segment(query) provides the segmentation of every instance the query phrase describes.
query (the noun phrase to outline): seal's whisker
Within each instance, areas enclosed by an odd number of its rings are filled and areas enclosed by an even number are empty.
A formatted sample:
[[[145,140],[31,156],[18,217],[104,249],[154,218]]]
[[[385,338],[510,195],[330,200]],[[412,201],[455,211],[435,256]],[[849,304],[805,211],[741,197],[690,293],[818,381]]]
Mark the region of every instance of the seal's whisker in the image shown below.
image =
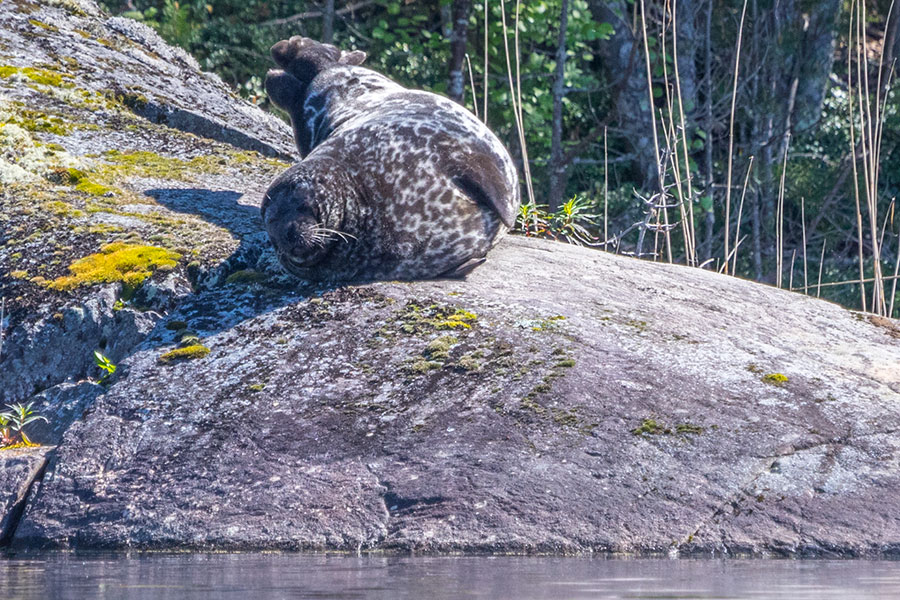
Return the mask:
[[[314,235],[322,233],[325,234],[332,234],[336,235],[341,238],[345,242],[349,242],[348,238],[355,240],[359,239],[355,235],[344,232],[338,230],[327,228],[323,226],[316,226],[313,231]]]

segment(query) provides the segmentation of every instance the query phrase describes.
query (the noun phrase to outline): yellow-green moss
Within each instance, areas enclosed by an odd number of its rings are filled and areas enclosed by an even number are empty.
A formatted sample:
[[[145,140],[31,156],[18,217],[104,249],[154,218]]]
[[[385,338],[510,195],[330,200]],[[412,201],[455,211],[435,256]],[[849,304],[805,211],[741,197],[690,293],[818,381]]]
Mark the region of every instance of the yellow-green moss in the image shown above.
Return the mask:
[[[690,423],[680,423],[675,426],[674,430],[660,421],[652,418],[647,418],[642,421],[641,425],[631,431],[632,434],[638,436],[646,434],[649,435],[670,435],[675,434],[688,435],[692,434],[699,435],[704,432],[704,427]]]
[[[456,307],[436,304],[424,306],[409,302],[395,318],[394,322],[401,333],[419,335],[433,332],[437,330],[470,330],[477,319],[477,314]],[[376,333],[383,337],[390,337],[393,333],[390,326],[385,326]]]
[[[112,191],[112,188],[100,184],[93,181],[82,171],[70,167],[66,172],[68,176],[70,184],[74,185],[76,190],[95,196],[103,196]]]
[[[465,329],[471,329],[472,325],[477,319],[477,315],[473,312],[457,309],[444,319],[437,320],[435,324],[436,328],[442,330]]]
[[[92,234],[99,235],[103,235],[107,234],[121,232],[125,230],[121,227],[104,223],[100,223],[92,225],[88,228],[88,232]]]
[[[439,369],[443,366],[442,363],[428,360],[423,357],[418,357],[407,366],[407,371],[413,374],[424,374],[432,370]]]
[[[55,87],[66,86],[70,87],[74,85],[64,80],[73,78],[72,76],[66,73],[31,67],[17,67],[6,65],[0,65],[0,78],[8,78],[18,73],[39,84]]]
[[[27,109],[19,103],[14,103],[14,113],[6,119],[6,123],[10,123],[18,125],[24,129],[31,132],[39,132],[50,133],[58,135],[67,135],[72,129],[71,123],[57,116],[53,116],[43,112]],[[65,151],[65,149],[57,144],[46,144],[47,149],[55,151]]]
[[[463,355],[458,361],[458,366],[467,371],[471,372],[480,370],[482,366],[482,362],[480,359],[480,353],[474,352]]]
[[[61,218],[66,217],[80,217],[84,216],[84,212],[74,208],[70,205],[64,202],[56,200],[43,203],[42,208],[56,216]]]
[[[637,436],[646,434],[650,435],[671,434],[671,430],[662,423],[650,418],[642,420],[641,425],[631,431],[632,434]]]
[[[694,434],[698,435],[702,434],[704,430],[703,427],[694,424],[688,423],[682,423],[676,425],[675,432],[681,434]]]
[[[267,274],[251,269],[240,270],[230,275],[226,278],[226,284],[242,284],[246,285],[263,282],[267,279]]]
[[[555,329],[557,328],[559,323],[567,318],[559,314],[542,319],[524,322],[533,330],[537,332]]]
[[[210,353],[210,349],[201,344],[195,344],[190,346],[175,349],[167,352],[158,357],[158,361],[164,364],[168,364],[176,361],[198,359],[203,358]]]
[[[446,335],[433,340],[427,345],[424,354],[426,356],[432,360],[446,360],[449,356],[449,351],[452,346],[458,343],[457,337]]]
[[[58,27],[39,21],[35,19],[27,19],[30,24],[49,31],[53,32],[57,32],[59,31]]]
[[[166,249],[150,246],[134,245],[117,242],[104,246],[99,253],[87,256],[73,263],[69,268],[71,275],[58,278],[49,284],[50,288],[63,291],[70,290],[80,286],[99,283],[122,282],[132,290],[137,287],[157,269],[173,269],[182,255]]]
[[[164,177],[170,179],[184,179],[195,173],[220,173],[229,160],[224,156],[199,156],[188,160],[163,156],[154,152],[142,151],[125,153],[115,150],[110,150],[104,154],[104,158],[116,166],[115,173],[130,176],[155,177]]]
[[[762,377],[762,381],[766,383],[780,387],[784,385],[789,381],[788,377],[780,373],[770,373]]]

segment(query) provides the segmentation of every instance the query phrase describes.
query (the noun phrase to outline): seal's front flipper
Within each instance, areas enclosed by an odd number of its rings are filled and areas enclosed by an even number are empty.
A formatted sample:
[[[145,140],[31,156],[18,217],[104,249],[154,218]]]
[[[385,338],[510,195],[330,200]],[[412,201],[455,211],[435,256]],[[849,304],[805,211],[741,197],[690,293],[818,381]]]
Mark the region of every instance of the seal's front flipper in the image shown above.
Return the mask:
[[[436,278],[440,279],[461,279],[465,277],[477,267],[486,261],[486,257],[479,257],[469,259],[461,264],[441,274]]]

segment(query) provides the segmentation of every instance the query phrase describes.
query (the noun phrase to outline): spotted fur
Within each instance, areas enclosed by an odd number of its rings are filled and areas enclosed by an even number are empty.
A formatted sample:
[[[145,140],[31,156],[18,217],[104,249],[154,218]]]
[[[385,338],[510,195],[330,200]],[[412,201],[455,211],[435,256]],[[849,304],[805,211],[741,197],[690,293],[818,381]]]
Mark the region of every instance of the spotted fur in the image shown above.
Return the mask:
[[[300,277],[317,280],[414,279],[463,274],[484,260],[486,253],[515,221],[520,201],[517,174],[508,152],[489,129],[461,106],[436,94],[408,89],[371,70],[358,66],[366,56],[360,52],[349,53],[297,36],[274,45],[271,53],[282,70],[269,71],[266,84],[271,99],[291,115],[297,146],[304,159],[283,173],[270,187],[261,206],[265,225],[283,266]]]

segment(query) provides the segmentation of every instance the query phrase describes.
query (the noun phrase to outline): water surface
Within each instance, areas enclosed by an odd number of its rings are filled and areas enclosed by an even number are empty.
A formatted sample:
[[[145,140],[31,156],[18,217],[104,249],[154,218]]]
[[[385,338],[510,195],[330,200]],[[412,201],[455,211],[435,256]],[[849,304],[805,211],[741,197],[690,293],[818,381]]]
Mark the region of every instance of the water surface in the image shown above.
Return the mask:
[[[266,554],[53,554],[0,556],[0,597],[18,600],[142,599],[218,599],[259,600],[303,598],[316,599],[454,600],[461,599],[533,600],[632,599],[786,599],[793,600],[900,599],[900,561],[647,559],[467,557],[455,558]]]

